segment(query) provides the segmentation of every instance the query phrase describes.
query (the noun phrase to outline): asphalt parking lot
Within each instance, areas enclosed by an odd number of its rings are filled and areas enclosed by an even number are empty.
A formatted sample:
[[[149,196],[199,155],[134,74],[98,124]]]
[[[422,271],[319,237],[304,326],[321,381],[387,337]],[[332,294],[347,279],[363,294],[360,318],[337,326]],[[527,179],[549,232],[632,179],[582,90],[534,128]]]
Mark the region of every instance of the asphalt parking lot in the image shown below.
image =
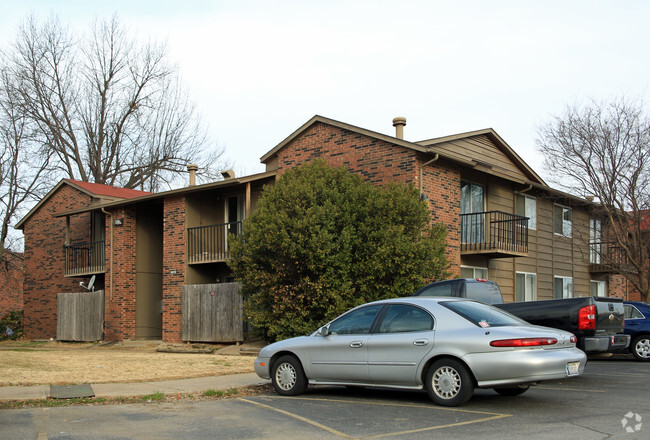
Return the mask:
[[[265,438],[366,439],[474,438],[489,439],[520,438],[525,437],[545,439],[607,439],[611,438],[650,439],[650,364],[624,359],[589,360],[584,376],[544,383],[517,397],[503,397],[490,390],[477,390],[467,405],[459,408],[445,408],[432,405],[425,392],[406,392],[380,389],[351,389],[340,387],[315,387],[299,397],[282,397],[272,392],[266,395],[233,399],[175,404],[140,404],[85,407],[45,408],[0,411],[0,437],[51,439],[77,438],[120,439],[128,438],[255,439]]]

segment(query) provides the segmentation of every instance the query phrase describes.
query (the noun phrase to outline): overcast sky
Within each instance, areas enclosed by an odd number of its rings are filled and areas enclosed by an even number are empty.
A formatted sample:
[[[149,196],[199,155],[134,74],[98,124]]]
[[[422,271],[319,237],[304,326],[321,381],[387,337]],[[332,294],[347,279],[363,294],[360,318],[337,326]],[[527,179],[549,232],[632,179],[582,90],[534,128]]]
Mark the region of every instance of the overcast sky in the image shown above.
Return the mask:
[[[649,98],[650,1],[547,0],[481,1],[270,1],[114,0],[110,1],[0,0],[0,46],[5,47],[14,37],[17,26],[31,13],[45,19],[53,12],[82,33],[95,18],[106,18],[117,12],[122,22],[139,36],[167,42],[171,58],[176,61],[205,122],[234,165],[238,175],[262,172],[260,157],[316,114],[393,136],[392,118],[406,116],[405,139],[415,141],[491,127],[542,176],[546,175],[535,147],[538,126],[552,115],[561,113],[567,104],[625,96]]]

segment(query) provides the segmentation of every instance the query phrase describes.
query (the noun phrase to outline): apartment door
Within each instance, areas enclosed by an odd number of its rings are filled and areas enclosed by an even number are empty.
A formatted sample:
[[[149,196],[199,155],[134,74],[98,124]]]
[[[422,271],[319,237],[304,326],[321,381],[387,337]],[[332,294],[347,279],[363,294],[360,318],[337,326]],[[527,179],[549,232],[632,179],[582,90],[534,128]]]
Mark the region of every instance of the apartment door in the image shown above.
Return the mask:
[[[483,213],[485,206],[485,191],[484,186],[470,182],[462,181],[461,184],[461,229],[462,243],[480,243],[484,242],[485,228],[485,217]]]
[[[227,234],[231,234],[238,235],[241,231],[241,223],[244,218],[244,207],[243,198],[240,196],[233,196],[227,198],[226,203],[226,212]]]

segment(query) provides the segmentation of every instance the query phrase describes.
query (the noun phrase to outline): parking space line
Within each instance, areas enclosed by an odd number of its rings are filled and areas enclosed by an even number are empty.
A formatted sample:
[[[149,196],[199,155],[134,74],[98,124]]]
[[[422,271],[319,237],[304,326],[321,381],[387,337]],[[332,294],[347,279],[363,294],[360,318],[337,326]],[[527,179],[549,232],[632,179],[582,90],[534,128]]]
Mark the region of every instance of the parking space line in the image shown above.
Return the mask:
[[[315,398],[303,397],[277,396],[266,396],[266,398],[278,399],[299,400],[319,401],[343,403],[356,404],[362,403],[365,404],[379,406],[394,406],[416,408],[434,409],[444,411],[469,413],[493,416],[509,416],[511,415],[498,413],[458,408],[438,406],[431,404],[424,405],[401,403],[389,403],[370,401],[356,400],[334,399]]]
[[[557,390],[561,390],[566,391],[566,390],[571,391],[590,392],[595,393],[603,393],[607,391],[603,390],[596,390],[586,389],[574,388],[562,387],[542,386],[536,386],[535,389]]]
[[[328,427],[312,420],[297,415],[268,405],[242,398],[239,400],[255,405],[277,412],[288,416],[304,422],[316,427],[324,430],[332,434],[342,438],[349,439],[354,439],[354,437],[348,435]]]
[[[511,414],[495,413],[482,411],[424,405],[392,403],[374,402],[364,402],[339,399],[303,398],[279,396],[275,396],[270,399],[280,399],[303,400],[322,402],[331,402],[357,404],[362,403],[370,405],[383,406],[395,406],[415,408],[423,408],[442,411],[457,412],[485,415],[488,416],[479,419],[434,426],[409,430],[385,433],[361,437],[353,437],[309,419],[262,403],[242,398],[239,400],[271,410],[288,416],[304,422],[328,432],[339,437],[347,439],[376,439],[391,436],[411,434],[453,427],[485,422],[509,417],[513,416]]]
[[[513,416],[509,414],[498,414],[493,416],[475,420],[460,422],[449,424],[416,429],[397,432],[394,432],[376,435],[364,437],[361,437],[361,439],[374,439],[391,436],[402,435],[417,433],[452,427],[460,426],[484,422]]]

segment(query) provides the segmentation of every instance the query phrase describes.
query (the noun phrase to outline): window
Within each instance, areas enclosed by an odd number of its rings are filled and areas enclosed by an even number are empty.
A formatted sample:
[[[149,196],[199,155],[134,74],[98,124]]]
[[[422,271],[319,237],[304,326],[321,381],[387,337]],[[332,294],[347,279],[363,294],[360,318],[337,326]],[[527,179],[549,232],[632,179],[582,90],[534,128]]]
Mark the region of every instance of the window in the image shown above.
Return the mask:
[[[361,308],[348,313],[331,323],[329,330],[331,334],[369,334],[375,318],[382,306],[380,305],[374,305]]]
[[[487,279],[488,279],[488,269],[483,267],[461,266],[460,277],[463,278]]]
[[[484,213],[485,203],[485,190],[482,185],[461,181],[461,235],[462,243],[482,243],[484,240],[484,215],[479,213]]]
[[[573,286],[572,277],[568,277],[556,276],[554,279],[555,282],[554,287],[554,298],[573,298]]]
[[[597,219],[590,219],[590,264],[600,264],[603,250],[602,235],[602,224],[601,220]]]
[[[515,197],[515,214],[525,217],[529,217],[528,223],[528,227],[532,230],[536,230],[536,198],[521,194],[517,194]]]
[[[566,237],[572,237],[572,212],[571,208],[559,205],[554,205],[554,217],[553,215],[554,232],[555,234],[562,235]]]
[[[398,333],[433,330],[433,319],[431,315],[425,311],[416,307],[407,305],[391,305],[383,320],[379,329],[379,333]]]
[[[489,327],[506,326],[513,326],[527,325],[528,323],[510,314],[488,305],[473,301],[465,301],[453,302],[449,301],[439,303],[443,306],[449,309],[478,326],[485,328]]]
[[[644,319],[645,317],[637,308],[630,304],[624,304],[624,319]]]
[[[590,283],[590,295],[594,297],[605,297],[606,295],[606,282],[604,281],[599,281],[591,280]]]
[[[454,296],[454,287],[455,283],[451,282],[444,282],[446,283],[437,284],[423,291],[419,296],[450,296],[448,297]]]
[[[518,302],[523,301],[529,301],[536,300],[536,274],[532,273],[516,272],[516,296],[515,300]]]

